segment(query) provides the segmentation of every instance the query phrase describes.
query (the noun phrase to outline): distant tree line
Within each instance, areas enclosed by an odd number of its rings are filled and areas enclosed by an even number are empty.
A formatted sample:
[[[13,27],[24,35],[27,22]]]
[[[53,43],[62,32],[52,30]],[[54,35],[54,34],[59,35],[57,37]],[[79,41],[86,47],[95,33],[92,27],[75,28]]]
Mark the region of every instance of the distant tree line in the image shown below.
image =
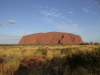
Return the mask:
[[[89,42],[80,43],[80,45],[100,45],[100,43],[96,42],[93,43],[92,40],[89,44]]]

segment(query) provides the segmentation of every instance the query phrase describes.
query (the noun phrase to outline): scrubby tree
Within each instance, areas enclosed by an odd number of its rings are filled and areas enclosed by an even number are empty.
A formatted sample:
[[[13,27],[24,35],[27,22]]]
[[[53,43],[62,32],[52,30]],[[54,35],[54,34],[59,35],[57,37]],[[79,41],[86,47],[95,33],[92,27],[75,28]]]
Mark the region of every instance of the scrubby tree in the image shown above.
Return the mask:
[[[99,43],[97,42],[95,42],[94,45],[99,45]]]
[[[80,43],[80,45],[89,45],[89,43],[87,42],[83,43]]]
[[[92,45],[93,43],[91,40],[90,44]]]

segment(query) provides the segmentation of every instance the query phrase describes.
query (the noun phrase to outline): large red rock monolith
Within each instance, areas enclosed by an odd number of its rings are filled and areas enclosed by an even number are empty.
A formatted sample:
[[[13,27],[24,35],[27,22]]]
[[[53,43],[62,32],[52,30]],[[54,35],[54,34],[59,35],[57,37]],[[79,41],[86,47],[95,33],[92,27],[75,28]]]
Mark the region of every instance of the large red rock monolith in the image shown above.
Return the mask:
[[[47,33],[37,33],[29,35],[23,36],[19,43],[20,44],[78,44],[83,43],[81,36],[69,33],[57,32],[49,32]]]

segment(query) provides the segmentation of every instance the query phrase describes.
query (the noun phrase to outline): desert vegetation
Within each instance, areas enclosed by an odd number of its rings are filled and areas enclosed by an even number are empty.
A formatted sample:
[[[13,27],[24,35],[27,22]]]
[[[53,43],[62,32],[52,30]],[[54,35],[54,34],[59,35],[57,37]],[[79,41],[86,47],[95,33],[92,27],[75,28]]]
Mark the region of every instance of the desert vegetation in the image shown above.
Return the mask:
[[[100,75],[100,46],[99,44],[93,45],[84,45],[80,44],[82,45],[0,45],[0,75]]]

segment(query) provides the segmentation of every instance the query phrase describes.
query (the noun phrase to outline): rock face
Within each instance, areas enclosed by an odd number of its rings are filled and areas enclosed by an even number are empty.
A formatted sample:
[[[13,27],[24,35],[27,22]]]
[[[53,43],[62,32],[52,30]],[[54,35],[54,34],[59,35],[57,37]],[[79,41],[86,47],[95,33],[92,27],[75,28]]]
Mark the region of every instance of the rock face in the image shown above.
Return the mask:
[[[83,43],[83,42],[80,36],[78,35],[73,34],[69,33],[57,32],[50,32],[46,33],[38,33],[29,35],[23,36],[19,43],[20,44],[78,44]]]

